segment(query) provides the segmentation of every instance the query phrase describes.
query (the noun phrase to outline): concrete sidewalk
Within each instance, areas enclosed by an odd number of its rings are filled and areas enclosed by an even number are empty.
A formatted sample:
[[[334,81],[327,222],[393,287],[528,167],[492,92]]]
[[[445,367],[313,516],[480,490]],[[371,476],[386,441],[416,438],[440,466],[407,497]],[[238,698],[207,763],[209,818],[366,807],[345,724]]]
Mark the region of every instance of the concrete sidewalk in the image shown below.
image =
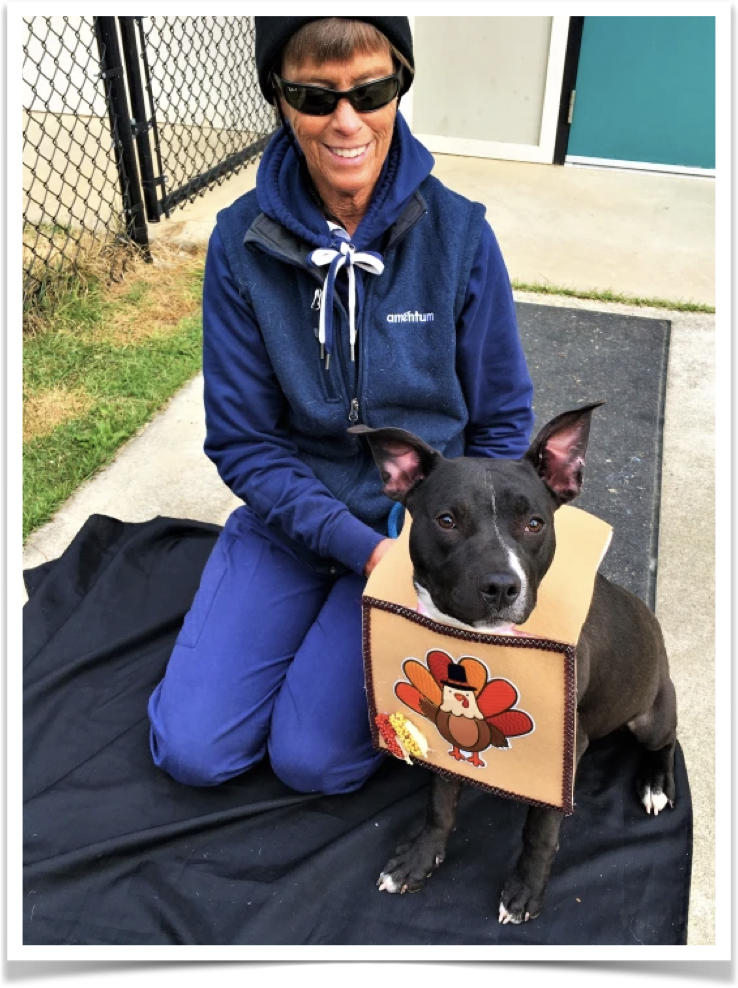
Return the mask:
[[[715,305],[715,185],[711,179],[655,173],[544,165],[435,154],[434,174],[451,188],[487,207],[487,217],[497,235],[512,281],[589,290],[609,290],[631,296]],[[174,237],[185,242],[206,243],[218,211],[255,186],[256,167],[251,166],[173,215],[171,220],[149,227],[152,238]]]
[[[435,174],[458,192],[485,203],[514,281],[613,291],[638,296],[715,304],[714,184],[708,179],[515,163],[437,155]],[[714,347],[715,317],[518,293],[521,300],[671,319],[672,331],[666,398],[657,609],[665,633],[679,702],[679,735],[689,771],[694,809],[694,855],[689,944],[714,944],[715,907],[714,638]],[[238,501],[230,494],[203,453],[202,379],[198,377],[184,388],[157,417],[121,450],[114,463],[82,487],[49,523],[30,536],[23,553],[26,568],[60,555],[90,514],[101,513],[136,522],[163,515],[222,523]],[[151,230],[154,235],[184,242],[205,242],[214,224],[215,213],[253,186],[256,170],[253,165]],[[684,622],[685,600],[689,600],[690,622]]]

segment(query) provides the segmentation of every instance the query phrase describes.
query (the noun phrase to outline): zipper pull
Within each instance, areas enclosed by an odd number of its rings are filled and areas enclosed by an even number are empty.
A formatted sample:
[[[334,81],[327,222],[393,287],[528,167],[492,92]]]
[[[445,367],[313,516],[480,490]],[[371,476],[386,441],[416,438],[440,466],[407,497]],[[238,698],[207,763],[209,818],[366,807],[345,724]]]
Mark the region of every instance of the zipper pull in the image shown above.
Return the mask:
[[[357,399],[352,399],[350,409],[348,416],[349,421],[353,423],[357,422],[359,418],[359,403]]]

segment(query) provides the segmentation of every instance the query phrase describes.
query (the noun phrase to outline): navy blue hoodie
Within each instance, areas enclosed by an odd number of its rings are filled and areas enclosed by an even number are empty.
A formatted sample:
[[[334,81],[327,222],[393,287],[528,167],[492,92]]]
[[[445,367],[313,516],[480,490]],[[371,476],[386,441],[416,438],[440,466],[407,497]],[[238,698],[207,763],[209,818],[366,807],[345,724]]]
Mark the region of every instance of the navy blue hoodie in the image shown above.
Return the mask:
[[[352,422],[406,428],[447,455],[520,457],[527,447],[532,421],[532,386],[520,344],[508,274],[482,206],[452,192],[430,175],[434,158],[411,134],[399,113],[392,144],[369,206],[348,247],[344,232],[332,230],[310,193],[305,171],[283,129],[270,141],[259,166],[256,188],[219,214],[207,255],[203,303],[206,451],[226,483],[274,535],[315,568],[361,572],[377,543],[385,536],[391,502],[382,494],[379,475],[365,441],[346,432]],[[315,249],[337,258],[342,250],[365,260],[367,270],[355,264],[356,360],[350,356],[348,269],[328,278]],[[316,337],[321,305],[327,325],[328,368]]]

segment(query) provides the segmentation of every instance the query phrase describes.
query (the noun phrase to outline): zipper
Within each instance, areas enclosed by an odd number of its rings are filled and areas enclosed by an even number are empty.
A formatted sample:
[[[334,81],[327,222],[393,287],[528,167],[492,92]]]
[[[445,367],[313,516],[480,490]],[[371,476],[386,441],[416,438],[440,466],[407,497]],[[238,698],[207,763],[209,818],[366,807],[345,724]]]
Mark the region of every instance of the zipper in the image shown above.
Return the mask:
[[[336,289],[334,297],[334,302],[339,314],[339,320],[337,325],[334,315],[334,347],[338,371],[337,376],[345,392],[346,396],[350,398],[350,407],[346,417],[353,423],[358,422],[358,402],[356,398],[356,390],[355,381],[352,381],[351,367],[348,362],[342,337],[342,330],[346,330],[348,336],[348,313],[341,300]]]

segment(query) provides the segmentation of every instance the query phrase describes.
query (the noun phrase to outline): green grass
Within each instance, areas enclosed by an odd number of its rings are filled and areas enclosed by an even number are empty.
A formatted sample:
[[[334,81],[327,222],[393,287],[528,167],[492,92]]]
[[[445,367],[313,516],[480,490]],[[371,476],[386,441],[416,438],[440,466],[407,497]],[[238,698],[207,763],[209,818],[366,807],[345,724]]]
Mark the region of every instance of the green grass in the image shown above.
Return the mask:
[[[83,416],[65,421],[46,435],[39,436],[24,444],[23,538],[49,518],[79,485],[112,459],[122,443],[136,433],[168,399],[198,371],[201,365],[201,317],[193,316],[183,319],[175,332],[137,344],[119,347],[60,337],[45,337],[25,342],[24,361],[28,386],[42,388],[62,380],[67,387],[81,384],[94,399],[91,407]]]
[[[25,440],[23,450],[23,539],[49,519],[79,486],[112,460],[121,445],[136,433],[201,367],[202,324],[199,309],[204,265],[190,258],[178,269],[170,267],[158,273],[150,266],[131,273],[128,284],[111,285],[95,278],[71,281],[47,303],[42,298],[34,311],[33,330],[24,336],[23,359],[24,402],[43,403],[24,423]],[[84,396],[84,401],[67,406],[66,393]]]
[[[616,303],[642,307],[665,308],[673,311],[688,312],[715,313],[715,308],[706,304],[654,297],[644,297],[632,296],[607,290],[581,290],[537,283],[530,284],[514,280],[511,283],[514,290],[547,295],[556,295],[581,299]]]

